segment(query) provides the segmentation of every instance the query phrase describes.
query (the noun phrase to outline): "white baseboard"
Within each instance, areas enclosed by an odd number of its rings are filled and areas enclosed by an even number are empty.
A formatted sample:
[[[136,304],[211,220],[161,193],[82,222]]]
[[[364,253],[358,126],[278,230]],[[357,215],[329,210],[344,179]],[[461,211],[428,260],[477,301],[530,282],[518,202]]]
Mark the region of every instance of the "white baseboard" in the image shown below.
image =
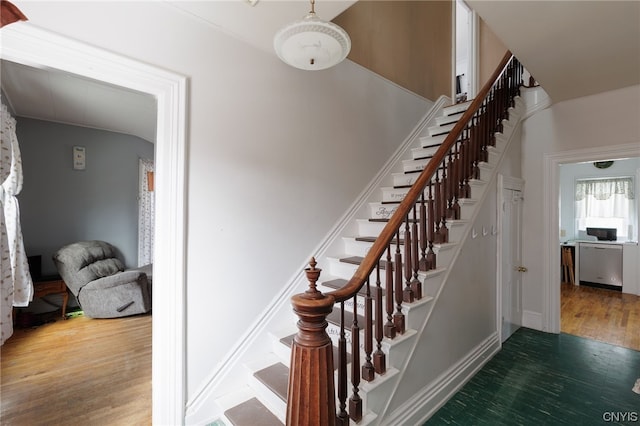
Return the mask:
[[[541,313],[525,310],[524,309],[522,316],[522,326],[528,328],[534,329],[540,331],[544,331],[543,328],[542,314]]]
[[[465,356],[435,380],[426,386],[417,394],[384,419],[380,424],[387,425],[395,425],[422,424],[440,408],[459,390],[500,350],[501,346],[498,334],[494,332]]]

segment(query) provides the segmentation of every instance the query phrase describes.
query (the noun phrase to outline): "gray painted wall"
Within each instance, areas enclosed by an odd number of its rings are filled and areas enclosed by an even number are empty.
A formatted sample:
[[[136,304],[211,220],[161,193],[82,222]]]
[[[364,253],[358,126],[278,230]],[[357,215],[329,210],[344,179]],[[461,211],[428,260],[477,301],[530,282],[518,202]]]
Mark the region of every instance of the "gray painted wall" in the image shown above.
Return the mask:
[[[24,181],[23,189],[19,197],[22,228],[27,255],[41,254],[43,273],[48,274],[57,273],[50,256],[60,247],[74,241],[96,239],[108,241],[119,249],[126,266],[137,266],[138,214],[137,209],[138,181],[138,158],[153,158],[154,152],[153,144],[134,136],[25,118],[17,118],[17,134],[22,154]],[[86,169],[81,172],[72,168],[72,148],[77,145],[86,147]]]

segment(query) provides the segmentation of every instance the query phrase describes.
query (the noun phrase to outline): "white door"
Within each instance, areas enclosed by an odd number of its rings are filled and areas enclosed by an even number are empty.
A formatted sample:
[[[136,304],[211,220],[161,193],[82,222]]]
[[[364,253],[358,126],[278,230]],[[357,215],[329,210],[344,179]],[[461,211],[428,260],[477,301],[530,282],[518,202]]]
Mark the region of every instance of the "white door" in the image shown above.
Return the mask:
[[[522,325],[522,274],[527,271],[522,265],[522,191],[504,188],[502,195],[503,204],[502,221],[502,327],[501,338],[503,342],[515,332]]]

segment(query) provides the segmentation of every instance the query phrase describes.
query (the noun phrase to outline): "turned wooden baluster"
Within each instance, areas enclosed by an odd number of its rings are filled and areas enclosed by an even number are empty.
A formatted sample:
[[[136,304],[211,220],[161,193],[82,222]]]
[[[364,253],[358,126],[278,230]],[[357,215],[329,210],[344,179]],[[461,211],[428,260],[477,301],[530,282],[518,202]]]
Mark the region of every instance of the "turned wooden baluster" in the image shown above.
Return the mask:
[[[386,354],[382,351],[383,329],[383,291],[381,286],[380,273],[380,261],[377,262],[376,270],[375,306],[376,308],[375,315],[375,324],[377,348],[373,356],[375,372],[378,374],[384,374],[386,371]]]
[[[340,302],[340,333],[338,341],[339,366],[338,371],[338,397],[339,409],[336,418],[336,425],[348,426],[349,422],[349,416],[346,411],[347,389],[347,359],[346,342],[344,316],[344,302]]]
[[[491,91],[487,97],[487,107],[485,112],[487,123],[487,146],[495,146],[495,135],[497,127],[497,123],[499,120],[499,115],[496,106],[498,102],[495,97],[495,91]]]
[[[471,126],[469,122],[465,127],[464,132],[465,137],[463,147],[463,154],[464,156],[463,163],[465,171],[464,181],[464,185],[462,193],[463,198],[471,198],[471,189],[469,181],[470,181],[472,174],[472,165],[473,165],[471,153]]]
[[[488,143],[488,122],[487,118],[485,114],[486,106],[486,98],[482,104],[479,115],[480,131],[480,161],[484,162],[488,162],[488,153],[487,149]]]
[[[420,238],[419,238],[421,257],[419,263],[419,269],[423,271],[427,271],[431,269],[429,265],[427,257],[426,257],[428,245],[428,231],[427,208],[424,191],[420,195],[420,213],[419,222]]]
[[[436,255],[433,250],[433,246],[436,241],[436,228],[437,226],[435,220],[435,202],[433,196],[433,190],[434,184],[432,180],[429,183],[428,215],[427,231],[428,233],[428,243],[429,249],[426,258],[430,269],[436,269]]]
[[[462,167],[460,150],[461,140],[460,138],[454,145],[454,153],[453,176],[452,180],[453,202],[453,215],[452,219],[459,220],[460,218],[461,210],[459,202],[460,194],[460,188],[462,177],[462,172],[461,167]]]
[[[364,310],[365,322],[365,331],[364,335],[365,339],[364,345],[365,355],[365,362],[362,366],[361,376],[364,381],[372,381],[375,377],[375,370],[371,360],[372,360],[371,356],[373,349],[373,300],[370,287],[370,281],[367,279],[366,286],[366,290]],[[380,273],[377,270],[378,278]],[[376,318],[380,319],[380,316]],[[356,363],[351,365],[357,365]]]
[[[394,303],[393,290],[394,286],[393,277],[393,266],[391,255],[391,249],[389,245],[387,248],[387,255],[385,268],[386,274],[386,301],[387,321],[384,328],[384,333],[387,338],[393,339],[396,335],[396,329],[393,321]]]
[[[453,153],[451,148],[448,152],[448,158],[447,162],[445,166],[447,178],[446,183],[445,190],[445,194],[446,206],[445,215],[447,219],[453,219],[453,183],[454,179],[453,170]]]
[[[413,268],[413,278],[410,285],[415,299],[420,300],[422,297],[422,283],[418,280],[419,262],[418,241],[419,237],[418,231],[417,208],[415,204],[413,206],[413,220],[411,225],[413,238],[412,240],[411,261]],[[422,199],[424,195],[424,190],[421,197]]]
[[[437,244],[444,242],[441,240],[442,236],[440,232],[440,216],[442,199],[441,192],[440,169],[437,169],[435,174],[434,191],[434,212],[433,219],[435,226],[434,242]]]
[[[394,260],[395,272],[394,282],[395,286],[394,290],[395,294],[396,311],[393,317],[393,320],[396,331],[400,334],[404,334],[405,330],[405,318],[402,312],[403,294],[402,264],[402,257],[400,249],[400,235],[398,230],[396,236],[396,248]]]
[[[479,162],[480,164],[480,138],[477,112],[473,119],[473,124],[471,134],[471,145],[472,167],[472,179],[479,179],[480,175]]]
[[[326,317],[333,309],[334,299],[324,295],[316,289],[316,283],[322,270],[316,268],[317,262],[312,258],[305,272],[309,283],[309,289],[304,293],[292,297],[292,303],[294,311],[299,317],[298,326],[299,331],[294,338],[291,352],[290,373],[288,387],[286,424],[291,426],[324,425],[335,425],[335,399],[333,354],[332,343],[326,331],[327,324]]]
[[[353,323],[351,329],[351,371],[352,395],[349,400],[349,416],[353,421],[358,422],[362,419],[362,400],[359,395],[360,373],[360,347],[359,338],[360,340],[360,328],[358,324],[358,316],[357,301],[358,293],[355,293],[353,300]],[[367,280],[367,285],[368,287],[369,280]]]
[[[442,179],[440,183],[440,198],[441,196],[440,204],[440,208],[437,214],[440,221],[440,226],[438,232],[440,236],[439,241],[441,243],[448,243],[448,229],[446,225],[446,218],[447,202],[446,198],[447,196],[445,188],[448,182],[448,178],[446,174],[446,167],[442,167]]]
[[[413,303],[414,299],[414,295],[411,287],[412,269],[412,236],[409,223],[409,216],[407,215],[405,219],[404,249],[404,263],[405,283],[405,287],[403,291],[403,301],[406,303]]]

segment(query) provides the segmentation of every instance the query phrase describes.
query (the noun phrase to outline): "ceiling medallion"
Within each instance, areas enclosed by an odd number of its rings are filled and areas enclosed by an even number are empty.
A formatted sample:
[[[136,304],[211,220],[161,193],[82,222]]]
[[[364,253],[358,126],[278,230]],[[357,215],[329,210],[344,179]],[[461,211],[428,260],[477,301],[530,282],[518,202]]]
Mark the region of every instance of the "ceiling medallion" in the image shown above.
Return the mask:
[[[336,65],[345,59],[351,49],[351,41],[346,31],[336,24],[324,21],[317,17],[314,10],[315,0],[311,0],[311,11],[301,20],[288,25],[279,30],[274,37],[274,48],[279,58],[286,63],[296,68],[304,70],[320,70],[329,68]]]

